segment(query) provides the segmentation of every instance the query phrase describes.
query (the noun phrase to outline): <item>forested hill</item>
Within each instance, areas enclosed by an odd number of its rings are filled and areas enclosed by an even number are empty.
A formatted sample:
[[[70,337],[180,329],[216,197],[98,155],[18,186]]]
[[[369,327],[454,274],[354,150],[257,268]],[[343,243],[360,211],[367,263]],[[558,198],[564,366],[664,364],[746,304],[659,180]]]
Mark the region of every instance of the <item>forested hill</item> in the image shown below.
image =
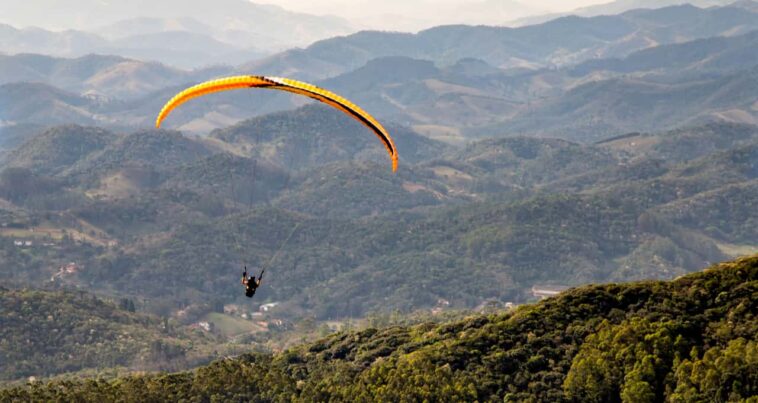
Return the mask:
[[[219,346],[213,337],[152,315],[135,312],[134,300],[122,299],[117,304],[84,292],[25,290],[8,290],[0,287],[0,383],[28,377],[46,377],[65,373],[93,371],[177,370],[207,363],[219,355],[212,350],[224,351],[225,346]]]
[[[323,340],[274,355],[252,354],[216,362],[195,371],[168,375],[134,376],[113,381],[83,381],[33,385],[0,392],[0,401],[446,401],[571,401],[594,402],[643,401],[703,402],[754,400],[758,391],[758,255],[727,263],[669,282],[647,282],[591,286],[575,289],[540,303],[489,316],[476,316],[452,323],[366,330],[355,333],[340,333]]]

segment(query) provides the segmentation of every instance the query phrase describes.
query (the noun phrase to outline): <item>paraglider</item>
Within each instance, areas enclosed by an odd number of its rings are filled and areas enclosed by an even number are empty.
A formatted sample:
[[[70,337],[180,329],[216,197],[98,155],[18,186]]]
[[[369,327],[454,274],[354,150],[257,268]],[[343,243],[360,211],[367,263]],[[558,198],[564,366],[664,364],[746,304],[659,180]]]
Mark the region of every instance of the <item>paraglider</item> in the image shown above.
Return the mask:
[[[255,275],[249,276],[247,274],[247,269],[245,265],[244,271],[242,275],[242,283],[245,287],[245,293],[246,297],[251,298],[253,297],[257,289],[261,284],[262,279],[265,269],[261,271],[260,276],[256,279]]]
[[[372,131],[383,143],[391,159],[393,172],[397,170],[398,160],[398,154],[394,142],[384,127],[373,117],[358,106],[346,99],[332,92],[307,83],[285,78],[261,76],[235,76],[208,81],[195,85],[180,92],[164,105],[155,122],[156,128],[160,128],[161,124],[171,112],[182,104],[192,99],[213,93],[231,90],[249,88],[264,88],[280,90],[306,96],[329,105],[341,111],[361,123]],[[245,295],[251,299],[262,282],[263,269],[258,279],[253,276],[248,277],[246,267],[242,277],[242,283],[245,287]],[[271,259],[272,262],[297,229],[297,225],[290,235]]]
[[[182,104],[194,98],[217,92],[237,89],[252,88],[264,88],[280,90],[306,96],[327,104],[345,113],[360,122],[374,132],[384,145],[392,161],[392,170],[397,171],[398,155],[394,142],[388,133],[378,121],[359,107],[348,100],[327,90],[302,82],[285,78],[261,76],[235,76],[208,81],[191,87],[179,93],[166,103],[160,112],[156,120],[156,127],[159,128],[163,120],[176,108]]]

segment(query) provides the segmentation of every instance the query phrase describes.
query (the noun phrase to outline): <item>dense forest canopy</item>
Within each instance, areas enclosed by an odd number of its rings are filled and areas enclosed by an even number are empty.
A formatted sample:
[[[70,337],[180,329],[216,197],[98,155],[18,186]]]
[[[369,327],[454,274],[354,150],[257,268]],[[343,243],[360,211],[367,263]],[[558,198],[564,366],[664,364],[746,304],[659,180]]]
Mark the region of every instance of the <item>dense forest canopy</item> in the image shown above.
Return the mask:
[[[511,311],[446,323],[376,329],[342,333],[277,354],[250,354],[222,360],[193,371],[164,375],[140,375],[111,380],[85,380],[30,384],[0,392],[0,399],[12,401],[44,400],[129,401],[387,401],[569,401],[595,402],[648,401],[698,402],[754,400],[758,389],[758,255],[711,267],[701,273],[688,275],[671,282],[647,282],[579,287],[537,304],[523,306]]]
[[[531,286],[548,283],[568,286],[595,282],[673,277],[754,249],[756,168],[758,131],[754,125],[715,123],[666,132],[629,135],[594,145],[523,137],[482,140],[457,149],[415,134],[398,133],[398,147],[422,152],[408,152],[397,175],[387,169],[384,153],[371,137],[353,135],[364,128],[328,108],[310,106],[293,113],[253,119],[201,139],[170,131],[145,131],[123,134],[83,126],[56,126],[27,141],[8,159],[0,177],[0,194],[6,201],[6,241],[0,244],[7,263],[0,269],[8,278],[25,283],[38,276],[50,277],[58,266],[74,261],[85,269],[63,279],[61,286],[93,287],[121,298],[149,298],[147,309],[162,316],[215,297],[234,304],[241,262],[260,269],[282,248],[259,295],[262,302],[281,302],[290,315],[314,314],[320,319],[360,316],[374,310],[405,311],[434,307],[441,298],[458,308],[473,308],[491,299],[519,303],[529,299]],[[18,249],[13,240],[39,240],[34,247]],[[453,286],[452,278],[465,278],[465,286]],[[320,122],[321,131],[314,131],[313,119]]]

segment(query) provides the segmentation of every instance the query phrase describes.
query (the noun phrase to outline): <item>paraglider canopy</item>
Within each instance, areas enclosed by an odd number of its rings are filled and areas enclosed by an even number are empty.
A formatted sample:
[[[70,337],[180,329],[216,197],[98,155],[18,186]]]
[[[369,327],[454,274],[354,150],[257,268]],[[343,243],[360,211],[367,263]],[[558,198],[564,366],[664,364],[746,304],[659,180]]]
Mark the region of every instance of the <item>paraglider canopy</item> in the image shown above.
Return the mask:
[[[261,76],[235,76],[208,81],[191,87],[179,93],[166,103],[156,119],[156,127],[159,128],[163,120],[178,106],[194,98],[217,92],[247,88],[264,88],[282,90],[309,97],[329,105],[347,114],[360,122],[374,132],[383,143],[389,154],[392,162],[392,170],[396,172],[398,163],[398,155],[394,142],[382,125],[374,118],[359,107],[343,97],[329,91],[310,84],[285,78]]]

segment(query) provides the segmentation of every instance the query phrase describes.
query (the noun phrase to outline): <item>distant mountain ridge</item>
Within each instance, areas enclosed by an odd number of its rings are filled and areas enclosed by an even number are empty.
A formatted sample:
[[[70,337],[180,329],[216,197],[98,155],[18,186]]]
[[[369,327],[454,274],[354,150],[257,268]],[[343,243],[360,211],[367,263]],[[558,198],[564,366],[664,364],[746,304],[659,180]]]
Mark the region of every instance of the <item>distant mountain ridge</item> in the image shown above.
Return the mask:
[[[621,57],[652,46],[723,35],[733,35],[758,29],[758,14],[735,7],[703,9],[685,5],[653,10],[639,10],[618,15],[583,18],[573,16],[561,18],[541,24],[517,28],[457,26],[443,26],[422,31],[417,34],[389,33],[367,31],[347,36],[320,41],[302,50],[292,50],[241,66],[243,70],[260,71],[264,74],[283,74],[294,71],[309,79],[332,77],[359,67],[375,57],[400,56],[429,60],[441,65],[449,64],[466,57],[478,58],[498,68],[517,68],[530,65],[543,66],[559,66],[578,63],[591,58]],[[679,15],[672,21],[667,15]]]
[[[128,37],[109,40],[98,35],[83,31],[70,30],[61,32],[48,31],[38,28],[17,29],[8,25],[0,24],[0,49],[7,54],[19,54],[30,53],[43,54],[58,57],[71,57],[76,58],[91,54],[115,55],[147,61],[159,62],[176,67],[189,68],[200,68],[220,64],[232,65],[263,56],[271,51],[255,47],[251,42],[241,46],[221,42],[206,34],[186,31],[168,31],[149,34],[135,34]]]
[[[37,111],[20,113],[10,112],[3,119],[13,124],[71,123],[108,125],[114,128],[136,128],[150,126],[163,103],[188,85],[214,77],[233,74],[273,74],[299,78],[332,89],[358,103],[381,120],[414,127],[426,136],[459,144],[483,136],[535,134],[591,142],[633,131],[667,130],[681,124],[718,120],[748,123],[757,121],[751,104],[750,68],[757,64],[754,48],[757,36],[749,31],[758,27],[758,15],[736,5],[705,9],[684,5],[651,10],[633,10],[620,15],[588,18],[566,17],[543,24],[515,29],[498,27],[442,26],[414,34],[369,31],[322,41],[303,49],[295,49],[235,69],[220,67],[187,72],[157,64],[106,56],[88,56],[76,59],[59,59],[30,55],[0,56],[0,81],[37,80],[47,77],[45,83],[87,99],[68,105],[65,99],[27,86]],[[172,115],[167,126],[200,134],[259,115],[296,108],[306,102],[302,98],[263,91],[235,91],[192,101]],[[652,106],[636,102],[645,94],[666,97],[667,91],[674,95],[663,106],[689,103],[687,114],[665,113],[661,119],[646,116]],[[739,98],[702,99],[718,86],[741,85],[742,80],[747,80]],[[191,19],[172,23],[148,20],[139,22],[158,31],[166,27],[195,25]],[[621,110],[630,106],[635,113]]]
[[[146,0],[126,2],[103,2],[91,0],[80,0],[79,6],[64,6],[56,1],[38,0],[33,7],[19,0],[9,0],[0,5],[0,51],[7,53],[39,53],[62,57],[77,57],[91,53],[111,54],[151,61],[159,61],[176,67],[195,68],[218,64],[233,65],[294,46],[304,46],[316,40],[354,32],[348,21],[332,16],[321,16],[290,12],[273,5],[257,4],[244,0],[222,0],[215,3],[167,0],[157,3]],[[55,31],[39,28],[17,29],[6,24],[11,22],[20,26],[50,26],[67,31]],[[57,20],[46,20],[39,15],[39,8],[57,16]],[[62,21],[76,21],[76,25],[60,26]],[[145,10],[150,10],[149,18],[137,18],[145,14]]]
[[[601,71],[611,71],[622,74],[626,73],[639,74],[649,73],[662,74],[680,81],[695,74],[704,75],[715,72],[730,72],[743,69],[750,66],[758,65],[758,55],[752,51],[758,44],[758,31],[753,31],[744,35],[729,37],[716,37],[697,40],[680,44],[665,45],[639,51],[620,59],[601,59],[588,61],[570,68],[572,74],[583,75]]]
[[[0,84],[23,82],[40,82],[80,94],[102,99],[127,99],[145,94],[167,86],[182,84],[223,71],[219,68],[189,72],[173,68],[154,62],[144,62],[118,56],[88,55],[72,59],[62,58],[32,54],[21,54],[12,56],[0,55]]]
[[[617,78],[584,84],[546,102],[519,116],[488,128],[480,128],[480,135],[529,132],[550,137],[556,136],[577,141],[599,141],[625,132],[665,130],[688,124],[694,124],[717,120],[740,123],[758,124],[758,115],[754,107],[758,86],[758,64],[753,68],[714,78],[696,79],[679,83],[663,83],[634,78]]]
[[[20,121],[24,123],[33,122],[39,124],[63,124],[72,122],[92,124],[96,121],[91,109],[94,105],[93,100],[48,85],[37,83],[12,83],[0,85],[0,119],[11,122],[16,122]]]
[[[731,0],[616,0],[601,4],[579,8],[570,12],[562,13],[553,13],[522,18],[512,21],[511,24],[515,26],[520,26],[537,24],[557,18],[563,17],[569,15],[574,15],[588,17],[602,15],[608,15],[619,14],[634,9],[655,9],[688,4],[703,8],[718,6],[734,6],[749,8],[752,0],[737,1]]]

